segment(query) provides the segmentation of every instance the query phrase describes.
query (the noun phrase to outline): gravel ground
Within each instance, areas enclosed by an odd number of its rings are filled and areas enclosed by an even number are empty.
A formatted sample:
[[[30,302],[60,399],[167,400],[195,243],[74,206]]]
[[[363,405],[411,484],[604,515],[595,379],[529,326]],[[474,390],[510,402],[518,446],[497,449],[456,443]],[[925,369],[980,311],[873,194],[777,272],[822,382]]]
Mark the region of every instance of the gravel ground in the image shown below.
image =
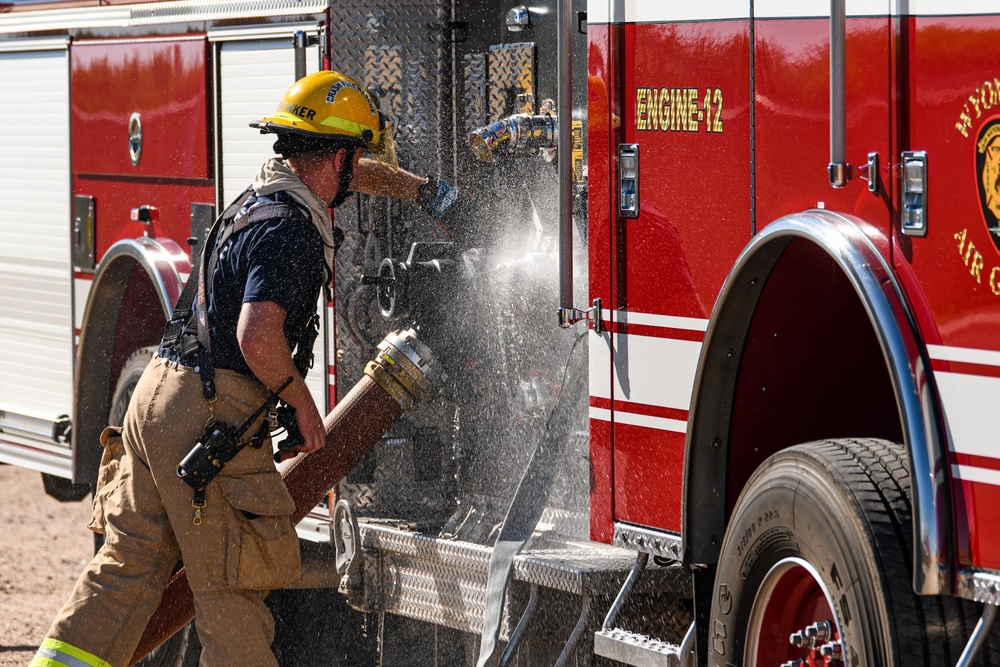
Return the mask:
[[[61,503],[45,494],[40,473],[0,463],[0,667],[27,665],[57,612],[70,593],[76,580],[93,553],[93,534],[86,528],[91,512],[90,496],[82,502]]]

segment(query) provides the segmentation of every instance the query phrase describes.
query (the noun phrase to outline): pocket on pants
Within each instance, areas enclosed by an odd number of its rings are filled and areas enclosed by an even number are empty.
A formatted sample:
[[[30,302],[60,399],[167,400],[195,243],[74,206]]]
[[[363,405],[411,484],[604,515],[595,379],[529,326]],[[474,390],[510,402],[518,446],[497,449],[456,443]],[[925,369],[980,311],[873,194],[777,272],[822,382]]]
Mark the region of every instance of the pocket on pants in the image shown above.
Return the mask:
[[[124,455],[124,446],[122,440],[122,427],[109,426],[101,433],[100,440],[103,450],[102,459],[100,465],[97,484],[94,493],[93,509],[91,521],[88,527],[95,533],[104,534],[106,526],[106,513],[110,497],[118,488],[120,476],[121,459]]]
[[[226,562],[228,583],[235,588],[267,590],[289,586],[301,577],[301,569],[298,539],[291,517],[295,504],[276,470],[234,477],[221,475],[215,480],[230,506],[227,533]]]

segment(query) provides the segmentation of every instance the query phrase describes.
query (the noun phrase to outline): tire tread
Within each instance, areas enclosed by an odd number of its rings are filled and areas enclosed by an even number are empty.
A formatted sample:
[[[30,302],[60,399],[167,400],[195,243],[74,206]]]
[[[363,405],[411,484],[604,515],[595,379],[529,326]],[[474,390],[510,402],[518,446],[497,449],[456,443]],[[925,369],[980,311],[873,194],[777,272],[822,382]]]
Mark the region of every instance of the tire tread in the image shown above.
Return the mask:
[[[919,596],[912,591],[912,530],[911,479],[905,446],[892,441],[856,438],[821,441],[800,446],[825,463],[828,469],[843,480],[845,489],[850,489],[870,528],[888,590],[896,635],[894,642],[900,649],[902,664],[932,667],[956,664],[981,613],[982,605],[946,596]],[[972,665],[1000,665],[1000,643],[994,630]],[[919,653],[912,651],[919,646]]]

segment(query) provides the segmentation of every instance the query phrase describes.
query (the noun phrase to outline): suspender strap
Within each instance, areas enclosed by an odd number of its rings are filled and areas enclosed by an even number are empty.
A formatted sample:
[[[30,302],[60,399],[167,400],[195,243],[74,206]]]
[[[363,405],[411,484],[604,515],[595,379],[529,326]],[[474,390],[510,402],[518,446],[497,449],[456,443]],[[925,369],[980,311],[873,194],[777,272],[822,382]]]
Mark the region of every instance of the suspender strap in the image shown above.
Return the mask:
[[[202,261],[198,278],[196,306],[197,338],[201,348],[200,360],[198,370],[202,383],[203,393],[206,400],[211,401],[215,399],[214,366],[211,350],[211,337],[208,322],[206,285],[213,272],[206,271],[206,262]],[[216,235],[210,234],[206,242],[205,248],[209,247],[209,241],[213,248],[210,260],[207,265],[214,270],[218,255],[217,244],[218,228],[215,228]]]
[[[214,274],[221,248],[232,235],[248,227],[268,220],[295,216],[309,219],[309,214],[294,202],[290,204],[278,201],[267,201],[251,204],[245,215],[236,218],[247,202],[254,195],[252,188],[248,188],[217,218],[207,236],[164,333],[162,345],[172,349],[184,359],[198,353],[198,370],[205,398],[210,401],[215,398],[214,370],[208,314],[209,299],[211,292],[211,279]],[[318,315],[313,315],[300,336],[293,362],[303,378],[311,366],[313,359],[312,351],[319,329]]]
[[[246,201],[252,194],[252,189],[248,188],[217,217],[207,236],[199,253],[194,259],[191,273],[185,285],[174,309],[172,318],[166,325],[163,338],[164,346],[175,349],[183,358],[196,351],[194,347],[195,341],[182,341],[184,330],[188,324],[196,324],[191,321],[194,313],[193,307],[201,270],[205,255],[212,246],[211,239],[215,237],[224,220],[233,218]]]
[[[293,363],[300,375],[304,378],[313,364],[314,359],[313,354],[314,345],[319,333],[320,323],[320,317],[318,313],[314,313],[307,322],[301,335],[298,340],[296,350],[293,356]]]
[[[173,349],[183,358],[189,356],[200,348],[199,371],[203,386],[203,393],[208,401],[215,397],[214,372],[210,352],[210,337],[207,325],[207,312],[203,307],[207,303],[205,291],[206,256],[210,257],[209,263],[214,264],[210,259],[216,256],[217,239],[226,222],[234,218],[245,203],[253,194],[252,188],[248,188],[216,218],[205,240],[176,306],[173,315],[164,332],[163,345]],[[198,332],[196,336],[189,334],[194,331]]]

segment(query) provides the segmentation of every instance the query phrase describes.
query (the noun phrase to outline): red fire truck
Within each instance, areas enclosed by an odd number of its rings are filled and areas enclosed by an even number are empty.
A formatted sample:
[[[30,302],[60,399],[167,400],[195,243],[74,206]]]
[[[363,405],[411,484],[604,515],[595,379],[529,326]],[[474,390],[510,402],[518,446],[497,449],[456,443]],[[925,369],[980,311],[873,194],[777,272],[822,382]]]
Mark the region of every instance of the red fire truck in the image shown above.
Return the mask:
[[[190,270],[190,259],[215,213],[244,188],[271,147],[246,124],[266,114],[297,75],[332,66],[365,80],[395,117],[402,166],[461,187],[456,217],[438,222],[409,203],[358,196],[336,213],[345,236],[309,382],[319,406],[329,410],[354,382],[384,332],[413,326],[445,370],[437,398],[402,418],[299,528],[306,559],[304,589],[272,594],[282,663],[384,664],[883,665],[1000,664],[1000,643],[989,634],[1000,598],[1000,452],[991,415],[1000,405],[1000,69],[994,59],[1000,13],[985,0],[728,0],[690,5],[656,0],[550,0],[518,7],[491,0],[112,2],[12,0],[0,6],[0,461],[38,469],[57,498],[81,500],[97,476],[100,429],[120,416]],[[197,641],[188,631],[169,650],[188,659]]]

